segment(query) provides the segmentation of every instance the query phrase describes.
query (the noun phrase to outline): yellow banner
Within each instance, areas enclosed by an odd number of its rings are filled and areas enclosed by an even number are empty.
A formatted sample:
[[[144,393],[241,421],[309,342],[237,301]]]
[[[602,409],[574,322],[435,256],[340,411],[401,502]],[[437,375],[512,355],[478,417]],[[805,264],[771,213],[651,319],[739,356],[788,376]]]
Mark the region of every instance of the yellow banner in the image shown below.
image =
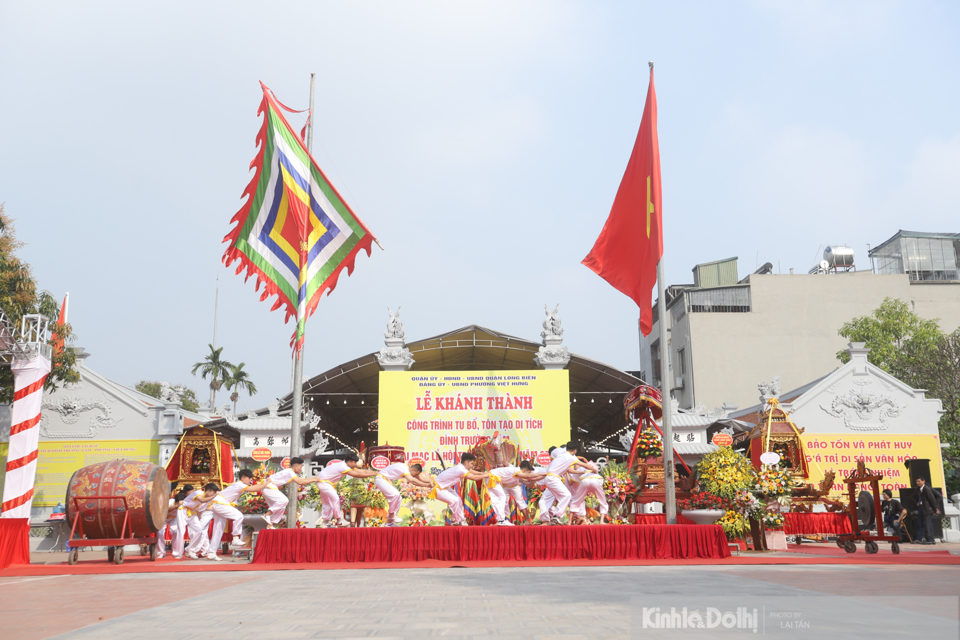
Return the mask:
[[[896,434],[872,435],[832,434],[802,434],[810,476],[809,482],[818,485],[823,478],[826,471],[833,469],[836,473],[830,496],[846,495],[847,486],[842,480],[856,471],[858,461],[863,460],[867,468],[884,476],[880,483],[880,489],[891,489],[896,498],[899,494],[898,489],[909,486],[909,472],[904,465],[906,459],[930,459],[930,478],[925,478],[930,485],[943,490],[945,485],[939,437],[934,435]],[[867,491],[870,485],[866,484],[859,487]]]
[[[159,440],[87,440],[79,441],[40,442],[33,506],[54,506],[65,501],[67,485],[73,473],[80,468],[100,462],[122,458],[147,462],[157,463],[159,455]],[[3,462],[2,468],[5,469],[9,443],[0,443],[0,458]],[[0,493],[4,474],[0,473]]]
[[[454,452],[463,453],[477,444],[483,436],[493,437],[496,432],[519,447],[521,459],[536,459],[537,455],[545,456],[548,447],[564,445],[570,438],[569,375],[567,370],[497,371],[380,372],[378,443],[404,447],[407,459],[416,458],[426,461],[437,461],[438,452],[446,464],[455,463]]]

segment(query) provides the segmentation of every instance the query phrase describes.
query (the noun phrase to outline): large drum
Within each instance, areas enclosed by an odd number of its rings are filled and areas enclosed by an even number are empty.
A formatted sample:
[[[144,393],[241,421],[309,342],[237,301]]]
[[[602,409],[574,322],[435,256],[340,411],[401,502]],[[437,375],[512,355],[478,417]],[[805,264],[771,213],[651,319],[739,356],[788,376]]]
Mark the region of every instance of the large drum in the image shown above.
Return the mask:
[[[388,444],[372,447],[368,450],[366,456],[366,466],[375,469],[381,469],[393,463],[406,461],[405,451],[403,446],[392,446]]]
[[[145,538],[155,534],[165,523],[169,504],[170,484],[164,469],[154,464],[131,460],[118,459],[81,468],[73,474],[69,483],[66,497],[67,521],[72,524],[79,508],[79,515],[85,536],[90,539],[121,538],[124,517],[129,509],[128,529],[125,537]],[[111,496],[126,496],[126,507],[123,500]]]

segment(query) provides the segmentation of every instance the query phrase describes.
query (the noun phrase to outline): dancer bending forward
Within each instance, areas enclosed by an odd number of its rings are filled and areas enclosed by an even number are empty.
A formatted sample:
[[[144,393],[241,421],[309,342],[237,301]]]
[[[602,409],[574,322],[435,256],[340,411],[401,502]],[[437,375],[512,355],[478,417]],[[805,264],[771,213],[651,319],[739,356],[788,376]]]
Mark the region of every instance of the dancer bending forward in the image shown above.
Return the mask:
[[[348,526],[349,522],[344,519],[339,496],[336,489],[336,484],[346,475],[359,478],[366,478],[378,475],[378,471],[359,468],[359,457],[354,454],[348,454],[343,461],[329,464],[321,471],[317,478],[322,503],[321,518],[321,527],[325,528],[340,526]]]
[[[477,457],[469,453],[463,453],[461,457],[461,463],[450,468],[438,474],[434,480],[434,488],[428,498],[441,500],[450,507],[452,523],[456,526],[467,526],[464,516],[463,502],[456,492],[449,490],[462,479],[479,481],[489,477],[489,472],[479,473],[472,471]]]

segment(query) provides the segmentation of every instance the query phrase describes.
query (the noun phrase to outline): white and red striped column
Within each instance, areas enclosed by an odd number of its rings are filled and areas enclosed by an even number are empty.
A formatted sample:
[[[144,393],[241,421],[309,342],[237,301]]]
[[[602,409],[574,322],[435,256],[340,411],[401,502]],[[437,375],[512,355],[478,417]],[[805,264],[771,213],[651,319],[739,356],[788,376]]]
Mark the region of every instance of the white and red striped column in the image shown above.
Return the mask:
[[[37,463],[41,406],[44,382],[51,369],[51,361],[41,354],[27,360],[16,360],[10,365],[15,379],[14,385],[15,391],[11,422],[11,427],[0,518],[30,518],[33,498]]]

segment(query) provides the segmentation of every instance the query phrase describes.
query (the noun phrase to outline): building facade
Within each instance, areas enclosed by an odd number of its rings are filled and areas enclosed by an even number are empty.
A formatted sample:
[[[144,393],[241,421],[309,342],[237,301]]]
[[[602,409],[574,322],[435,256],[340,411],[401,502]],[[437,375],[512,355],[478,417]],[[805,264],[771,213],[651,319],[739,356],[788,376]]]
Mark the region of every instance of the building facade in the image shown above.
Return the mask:
[[[73,473],[84,466],[118,458],[137,460],[163,465],[175,449],[183,429],[200,423],[205,417],[182,409],[173,389],[167,389],[167,398],[163,401],[107,379],[86,365],[89,354],[81,349],[78,355],[79,382],[62,385],[56,391],[43,393],[35,490],[31,516],[33,520],[44,519],[59,503],[64,503],[68,483]],[[0,405],[0,492],[2,487],[11,423],[11,405]]]
[[[877,263],[877,272],[825,269],[809,274],[754,273],[739,281],[731,281],[729,264],[719,271],[718,277],[700,277],[701,286],[677,285],[669,287],[667,296],[671,325],[669,385],[682,408],[733,406],[746,407],[756,400],[752,381],[780,377],[785,388],[794,388],[841,365],[835,355],[844,348],[846,340],[837,334],[842,325],[854,318],[872,313],[887,297],[903,300],[919,317],[938,320],[942,331],[951,332],[960,327],[960,281],[956,267],[960,243],[947,233],[918,239],[901,232],[871,252]],[[657,386],[662,375],[659,360],[660,323],[657,317],[650,336],[640,336],[641,368],[645,378]],[[709,273],[709,264],[694,269]]]

